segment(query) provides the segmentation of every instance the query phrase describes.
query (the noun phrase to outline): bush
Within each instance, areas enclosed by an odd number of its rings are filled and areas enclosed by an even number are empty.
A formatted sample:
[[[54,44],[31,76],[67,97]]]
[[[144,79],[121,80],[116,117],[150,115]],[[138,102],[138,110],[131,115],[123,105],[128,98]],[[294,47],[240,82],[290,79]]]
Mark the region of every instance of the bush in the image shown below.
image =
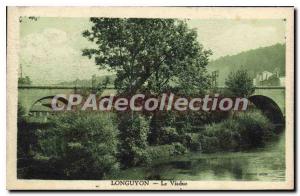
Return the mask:
[[[238,121],[237,121],[233,119],[229,119],[224,121],[220,123],[216,123],[206,126],[206,128],[203,134],[204,136],[201,140],[203,144],[202,145],[202,150],[206,152],[214,152],[220,150],[229,151],[233,151],[237,150],[239,146],[238,146],[237,142],[239,141],[238,126]]]
[[[82,113],[67,113],[54,116],[51,120],[54,123],[53,128],[42,130],[38,133],[38,143],[39,149],[36,154],[35,159],[39,161],[49,160],[49,163],[53,163],[47,169],[53,169],[56,171],[47,171],[51,173],[52,172],[59,173],[59,177],[63,179],[102,179],[118,170],[118,164],[116,159],[117,145],[117,128],[115,125],[115,116],[111,113]]]
[[[36,132],[38,129],[45,128],[49,127],[49,124],[45,123],[34,122],[30,122],[26,115],[25,116],[26,113],[24,107],[21,106],[23,105],[18,104],[17,119],[17,149],[18,167],[27,167],[26,163],[28,159],[31,159],[34,154],[34,151],[36,147],[37,141],[37,137]]]
[[[232,96],[244,97],[248,97],[249,96],[254,92],[254,88],[252,78],[251,78],[246,70],[239,70],[235,72],[231,72],[225,82],[225,84],[228,88],[229,92]]]
[[[180,142],[182,138],[177,132],[176,128],[172,127],[162,127],[157,131],[156,138],[156,144],[161,145],[170,144],[174,142]]]
[[[219,143],[219,141],[217,137],[215,136],[207,136],[203,135],[201,138],[200,142],[201,150],[201,151],[205,153],[209,153],[218,152],[216,151],[220,150]]]
[[[220,123],[214,123],[205,127],[205,130],[202,134],[200,140],[200,144],[203,152],[230,151],[245,150],[263,146],[269,140],[275,136],[273,131],[274,127],[270,122],[261,112],[257,111],[252,111],[250,112],[246,112],[240,113],[232,118],[233,119],[228,119]]]
[[[186,134],[186,141],[188,141],[186,146],[192,151],[199,151],[203,150],[201,148],[200,138],[201,134],[199,133],[190,133]]]
[[[175,142],[179,142],[185,145],[189,145],[190,138],[185,134],[190,133],[200,133],[202,130],[204,125],[208,123],[217,122],[225,119],[229,116],[229,112],[203,112],[187,111],[183,113],[181,112],[176,112],[173,111],[169,112],[158,112],[153,115],[151,119],[150,126],[150,132],[148,140],[150,145],[159,145],[170,144]]]
[[[166,136],[167,132],[171,131],[172,132],[176,132],[176,130],[173,130],[173,126],[175,121],[176,121],[176,116],[173,114],[175,113],[167,112],[154,112],[154,113],[151,117],[149,127],[150,125],[149,132],[148,140],[150,145],[157,145],[170,144],[171,142],[166,141],[168,136]]]
[[[25,108],[19,103],[18,102],[17,109],[17,121],[18,123],[22,123],[26,120],[25,115]]]
[[[186,153],[187,151],[186,147],[182,144],[178,142],[172,144],[174,147],[173,155],[178,155]]]
[[[150,160],[154,160],[167,158],[171,156],[183,154],[187,152],[187,149],[181,144],[177,142],[175,143],[163,145],[153,146],[149,146],[146,151],[148,156]]]
[[[118,117],[120,135],[119,136],[120,143],[119,148],[119,157],[123,167],[129,167],[144,164],[150,162],[146,153],[146,149],[148,146],[147,138],[149,133],[149,122],[148,118],[138,113],[132,112],[134,113],[120,113]]]
[[[150,160],[155,160],[165,158],[167,158],[173,155],[174,150],[174,146],[170,144],[166,144],[168,145],[149,146],[147,149],[147,154]]]
[[[246,149],[254,147],[259,147],[264,145],[266,141],[268,141],[273,138],[274,138],[275,134],[275,128],[271,123],[268,118],[261,113],[261,112],[256,111],[247,113],[242,113],[236,117],[239,123],[239,133],[241,137],[241,148]]]

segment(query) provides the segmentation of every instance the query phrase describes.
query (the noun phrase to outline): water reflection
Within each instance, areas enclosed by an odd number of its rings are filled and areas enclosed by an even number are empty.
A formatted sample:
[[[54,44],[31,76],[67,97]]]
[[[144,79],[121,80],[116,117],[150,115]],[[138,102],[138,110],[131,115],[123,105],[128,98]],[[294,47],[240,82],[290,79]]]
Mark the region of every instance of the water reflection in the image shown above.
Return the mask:
[[[146,168],[133,168],[123,171],[117,179],[138,179],[161,180],[236,180],[259,181],[285,181],[285,165],[284,142],[284,137],[281,137],[280,141],[273,143],[262,149],[250,152],[239,152],[225,153],[211,154],[191,153],[183,156],[175,157],[170,160],[164,160],[157,162]]]

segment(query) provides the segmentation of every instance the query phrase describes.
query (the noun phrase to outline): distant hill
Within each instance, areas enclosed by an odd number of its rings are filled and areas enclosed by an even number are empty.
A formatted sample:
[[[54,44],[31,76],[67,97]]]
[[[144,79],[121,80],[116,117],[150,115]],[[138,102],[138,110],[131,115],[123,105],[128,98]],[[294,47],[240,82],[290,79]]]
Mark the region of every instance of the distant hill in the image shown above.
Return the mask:
[[[259,48],[242,52],[235,55],[227,56],[222,57],[210,62],[207,67],[209,72],[215,71],[219,71],[218,85],[223,86],[227,77],[231,71],[235,71],[239,69],[245,69],[249,71],[250,76],[254,78],[257,74],[263,71],[274,72],[276,69],[281,77],[285,75],[285,44],[277,44],[272,46]],[[78,80],[76,83],[76,80],[69,82],[62,82],[57,85],[75,86],[77,82],[77,86],[92,86],[92,79],[87,79],[85,80]],[[108,75],[104,76],[96,76],[96,82],[99,83],[105,80],[106,77],[109,77],[110,81],[109,87],[113,87],[114,81],[116,79],[116,75]]]
[[[239,69],[244,69],[248,70],[250,75],[254,78],[257,73],[264,71],[274,72],[276,69],[281,77],[285,75],[285,44],[277,44],[272,46],[267,47],[263,47],[247,51],[235,55],[229,56],[225,56],[210,62],[207,68],[210,72],[213,71],[219,71],[218,85],[224,85],[226,79],[228,75],[231,71],[235,71]]]

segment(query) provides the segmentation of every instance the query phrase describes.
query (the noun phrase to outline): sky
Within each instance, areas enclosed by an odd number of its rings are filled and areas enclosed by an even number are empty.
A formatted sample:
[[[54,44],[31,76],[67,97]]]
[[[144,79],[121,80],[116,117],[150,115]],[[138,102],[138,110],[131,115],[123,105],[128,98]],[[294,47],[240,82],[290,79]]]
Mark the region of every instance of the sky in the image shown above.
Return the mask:
[[[90,79],[93,74],[99,76],[113,73],[103,70],[99,70],[93,61],[81,55],[81,49],[93,47],[94,45],[81,35],[83,31],[90,28],[91,24],[88,18],[44,18],[34,21],[26,19],[20,23],[20,63],[22,66],[22,72],[23,76],[29,76],[34,84],[38,85],[45,84],[56,84],[65,81],[72,81],[78,79]],[[210,49],[214,52],[210,59],[212,60],[223,56],[236,54],[240,52],[285,42],[285,22],[282,20],[242,20],[220,19],[195,19],[187,21],[189,26],[196,29],[198,34],[198,41],[203,45],[205,49]]]

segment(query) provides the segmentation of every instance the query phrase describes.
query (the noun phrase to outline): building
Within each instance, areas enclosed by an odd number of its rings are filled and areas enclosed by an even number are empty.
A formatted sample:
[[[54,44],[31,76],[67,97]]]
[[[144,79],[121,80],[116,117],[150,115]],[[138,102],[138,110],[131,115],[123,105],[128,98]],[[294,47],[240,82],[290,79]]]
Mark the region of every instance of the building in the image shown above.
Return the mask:
[[[279,77],[280,82],[280,86],[285,86],[285,76],[281,76],[283,77]]]
[[[274,73],[272,73],[268,71],[264,71],[257,74],[253,81],[254,86],[284,86],[284,78],[286,77],[279,77],[278,71],[275,69]]]

